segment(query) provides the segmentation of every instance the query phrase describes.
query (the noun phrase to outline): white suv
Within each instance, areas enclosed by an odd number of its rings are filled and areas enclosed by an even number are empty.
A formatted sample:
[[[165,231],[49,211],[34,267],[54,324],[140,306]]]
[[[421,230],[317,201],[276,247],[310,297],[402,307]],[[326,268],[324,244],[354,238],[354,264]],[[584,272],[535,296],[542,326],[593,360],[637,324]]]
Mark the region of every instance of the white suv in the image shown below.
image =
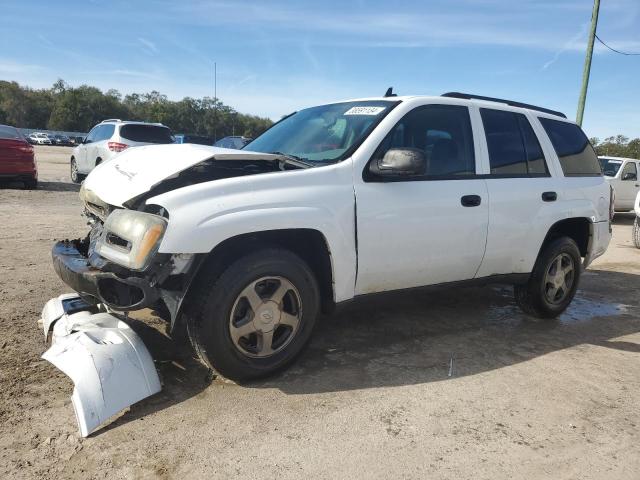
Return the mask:
[[[53,346],[44,356],[72,377],[76,388],[74,404],[86,431],[121,408],[160,389],[153,362],[139,339],[114,313],[151,307],[167,320],[172,333],[185,329],[202,361],[223,375],[239,381],[268,375],[291,363],[308,342],[319,314],[356,298],[394,290],[464,282],[499,282],[513,284],[516,302],[527,314],[551,319],[564,311],[575,295],[583,268],[605,252],[611,237],[611,188],[603,178],[596,154],[581,128],[558,112],[506,100],[452,93],[437,97],[386,97],[347,101],[304,109],[281,120],[243,149],[234,150],[190,144],[145,147],[128,150],[91,172],[80,192],[92,228],[87,238],[57,243],[53,249],[54,269],[76,293],[50,300],[42,316],[45,334],[53,328]],[[104,382],[101,371],[110,371],[117,368]]]
[[[102,122],[94,127],[87,135],[84,141],[73,149],[70,161],[70,172],[71,180],[75,183],[80,183],[95,166],[110,159],[117,154],[130,147],[140,146],[152,144],[167,144],[174,143],[174,138],[169,128],[159,123],[150,123],[127,121],[123,121],[116,119],[110,119]]]
[[[628,211],[634,208],[634,201],[640,192],[640,183],[639,179],[640,161],[635,159],[616,157],[601,156],[599,159],[605,177],[613,187],[615,195],[614,206],[616,211]]]

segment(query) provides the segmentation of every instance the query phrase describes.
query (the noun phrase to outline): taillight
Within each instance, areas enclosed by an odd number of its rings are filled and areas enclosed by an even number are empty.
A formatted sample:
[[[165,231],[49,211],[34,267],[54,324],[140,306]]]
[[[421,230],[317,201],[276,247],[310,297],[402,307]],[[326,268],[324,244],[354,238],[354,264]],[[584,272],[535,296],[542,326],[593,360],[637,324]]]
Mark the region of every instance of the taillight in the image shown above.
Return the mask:
[[[108,142],[108,147],[110,151],[119,152],[121,152],[126,149],[129,145],[117,142]]]
[[[34,151],[33,147],[31,145],[27,144],[23,145],[22,144],[19,148],[20,151],[26,153],[33,153]]]

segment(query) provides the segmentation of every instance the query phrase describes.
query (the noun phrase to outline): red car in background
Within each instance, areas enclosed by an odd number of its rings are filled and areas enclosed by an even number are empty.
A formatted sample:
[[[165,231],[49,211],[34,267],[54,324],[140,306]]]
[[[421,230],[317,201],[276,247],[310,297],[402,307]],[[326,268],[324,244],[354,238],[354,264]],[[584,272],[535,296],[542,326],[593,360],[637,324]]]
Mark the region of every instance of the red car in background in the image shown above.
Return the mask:
[[[32,189],[37,187],[38,172],[34,156],[34,149],[20,132],[15,127],[4,125],[0,125],[0,179],[19,180],[24,183],[25,188]]]

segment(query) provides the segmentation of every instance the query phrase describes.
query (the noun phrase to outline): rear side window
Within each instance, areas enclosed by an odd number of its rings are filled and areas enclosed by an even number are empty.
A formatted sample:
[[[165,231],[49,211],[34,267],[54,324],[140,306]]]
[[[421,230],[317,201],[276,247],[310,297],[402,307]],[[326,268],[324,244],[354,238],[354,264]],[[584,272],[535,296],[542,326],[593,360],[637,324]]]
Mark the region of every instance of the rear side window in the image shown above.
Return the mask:
[[[562,169],[565,176],[601,176],[602,173],[598,158],[590,142],[582,130],[576,125],[571,123],[540,117],[540,121],[550,139],[553,146],[559,158]]]
[[[94,141],[100,141],[109,139],[112,137],[115,130],[115,124],[105,124],[100,126],[99,125]]]
[[[131,141],[138,142],[161,144],[167,144],[174,143],[174,139],[169,129],[170,128],[154,125],[128,124],[122,126],[120,130],[120,136]]]
[[[0,139],[23,140],[24,138],[15,127],[0,125]]]
[[[528,120],[523,114],[506,111],[480,108],[480,110],[486,137],[489,153],[491,174],[509,176],[548,176],[548,171],[542,150],[535,134]]]

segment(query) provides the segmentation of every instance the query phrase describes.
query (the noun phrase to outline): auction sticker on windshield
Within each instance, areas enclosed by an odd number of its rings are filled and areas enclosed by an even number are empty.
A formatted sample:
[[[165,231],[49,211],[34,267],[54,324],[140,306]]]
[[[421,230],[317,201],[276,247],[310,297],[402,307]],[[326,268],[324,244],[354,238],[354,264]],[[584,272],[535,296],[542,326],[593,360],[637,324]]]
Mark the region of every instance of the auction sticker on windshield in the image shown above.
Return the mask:
[[[344,113],[344,115],[371,115],[375,116],[385,110],[385,107],[365,106],[357,106],[351,108]]]

